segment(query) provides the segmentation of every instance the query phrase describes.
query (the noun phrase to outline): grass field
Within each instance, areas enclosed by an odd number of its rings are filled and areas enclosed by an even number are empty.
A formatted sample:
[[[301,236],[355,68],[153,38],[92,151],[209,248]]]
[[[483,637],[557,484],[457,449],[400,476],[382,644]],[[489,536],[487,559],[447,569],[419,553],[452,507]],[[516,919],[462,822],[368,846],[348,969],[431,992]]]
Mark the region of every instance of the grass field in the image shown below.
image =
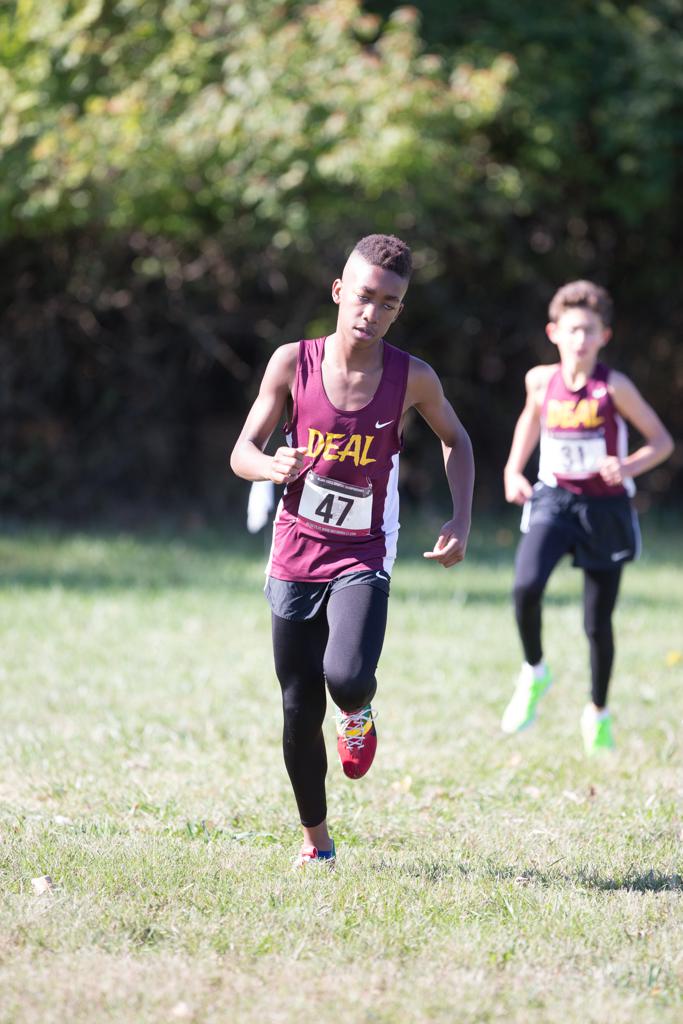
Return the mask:
[[[281,758],[279,692],[272,668],[268,610],[262,595],[263,543],[234,532],[137,536],[7,529],[0,534],[0,597],[2,720],[0,751],[0,1023],[117,1022],[397,1022],[680,1022],[683,1018],[683,836],[681,726],[683,675],[683,581],[680,537],[645,523],[646,555],[627,571],[617,616],[618,654],[612,701],[618,750],[613,759],[587,763],[581,751],[578,721],[587,693],[586,650],[580,623],[578,574],[565,567],[554,576],[546,605],[546,652],[556,678],[534,731],[503,741],[497,727],[520,660],[509,600],[514,539],[512,519],[474,534],[468,562],[448,573],[418,557],[434,540],[432,525],[407,531],[394,577],[388,635],[379,675],[378,757],[368,778],[351,784],[330,756],[329,814],[339,853],[337,871],[296,874],[289,867],[300,842],[294,806]],[[55,887],[40,896],[31,879],[50,875]]]

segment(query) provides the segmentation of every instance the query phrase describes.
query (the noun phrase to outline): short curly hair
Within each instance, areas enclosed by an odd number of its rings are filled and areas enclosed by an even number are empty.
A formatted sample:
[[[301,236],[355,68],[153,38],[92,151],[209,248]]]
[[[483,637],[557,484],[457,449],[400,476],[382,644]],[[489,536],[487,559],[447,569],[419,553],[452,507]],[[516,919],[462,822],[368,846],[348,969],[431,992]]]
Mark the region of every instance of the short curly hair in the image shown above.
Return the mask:
[[[572,308],[582,308],[590,310],[598,315],[606,328],[611,325],[613,313],[613,301],[605,288],[590,281],[584,280],[576,280],[566,284],[557,291],[550,302],[548,311],[550,322],[557,322],[562,314]]]
[[[409,279],[412,272],[412,255],[409,246],[395,235],[371,234],[360,239],[354,247],[353,252],[358,254],[370,264],[393,272],[402,278]]]

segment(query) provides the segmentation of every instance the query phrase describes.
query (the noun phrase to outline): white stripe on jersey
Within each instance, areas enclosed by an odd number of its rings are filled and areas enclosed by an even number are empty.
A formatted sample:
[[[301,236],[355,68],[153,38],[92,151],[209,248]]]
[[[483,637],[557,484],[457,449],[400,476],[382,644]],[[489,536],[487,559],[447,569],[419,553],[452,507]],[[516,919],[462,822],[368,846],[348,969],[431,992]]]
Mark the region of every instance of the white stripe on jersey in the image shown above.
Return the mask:
[[[615,420],[617,429],[616,450],[617,457],[621,460],[625,459],[628,454],[628,430],[626,422],[617,412],[615,407]],[[627,478],[622,482],[626,492],[632,498],[636,492],[636,486],[633,478]]]
[[[277,506],[272,526],[272,534],[271,545],[268,559],[265,570],[266,578],[270,575],[275,546],[275,533],[277,524],[283,509],[283,499],[281,498]]]
[[[399,498],[398,487],[399,453],[395,453],[392,457],[392,466],[388,479],[383,512],[382,529],[385,539],[385,554],[383,562],[383,570],[390,575],[396,558],[399,528]]]

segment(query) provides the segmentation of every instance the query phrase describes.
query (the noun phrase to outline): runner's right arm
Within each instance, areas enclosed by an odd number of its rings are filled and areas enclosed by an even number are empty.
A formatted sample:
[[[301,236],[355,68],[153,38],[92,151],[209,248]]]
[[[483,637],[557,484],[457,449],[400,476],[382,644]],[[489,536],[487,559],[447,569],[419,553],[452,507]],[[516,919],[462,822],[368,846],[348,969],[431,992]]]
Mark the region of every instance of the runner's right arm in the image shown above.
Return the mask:
[[[550,375],[555,371],[555,366],[539,365],[528,371],[525,378],[526,392],[526,402],[516,424],[510,451],[504,471],[504,484],[506,501],[521,505],[531,497],[533,489],[531,483],[524,475],[524,469],[540,438],[540,412],[544,394]]]
[[[279,347],[270,359],[262,380],[258,395],[248,414],[244,425],[231,454],[230,465],[236,475],[249,481],[270,480],[278,484],[285,484],[295,479],[302,469],[304,448],[279,447],[273,456],[265,454],[263,450],[285,413],[287,400],[292,391],[296,372],[298,343],[291,343]]]

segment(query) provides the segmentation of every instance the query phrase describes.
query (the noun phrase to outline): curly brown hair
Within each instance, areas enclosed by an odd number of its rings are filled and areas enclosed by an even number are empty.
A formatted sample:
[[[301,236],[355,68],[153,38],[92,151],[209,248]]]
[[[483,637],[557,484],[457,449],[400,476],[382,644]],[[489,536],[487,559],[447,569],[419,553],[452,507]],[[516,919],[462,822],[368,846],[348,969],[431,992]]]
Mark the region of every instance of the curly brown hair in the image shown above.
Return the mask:
[[[550,302],[548,311],[550,322],[557,322],[562,314],[570,308],[582,308],[590,310],[600,317],[605,327],[611,326],[613,311],[613,302],[605,288],[590,281],[584,280],[576,280],[566,284],[557,291]]]
[[[357,253],[371,265],[392,271],[402,278],[409,279],[412,272],[412,256],[411,251],[407,244],[394,235],[374,234],[363,237],[354,246],[353,252]]]

